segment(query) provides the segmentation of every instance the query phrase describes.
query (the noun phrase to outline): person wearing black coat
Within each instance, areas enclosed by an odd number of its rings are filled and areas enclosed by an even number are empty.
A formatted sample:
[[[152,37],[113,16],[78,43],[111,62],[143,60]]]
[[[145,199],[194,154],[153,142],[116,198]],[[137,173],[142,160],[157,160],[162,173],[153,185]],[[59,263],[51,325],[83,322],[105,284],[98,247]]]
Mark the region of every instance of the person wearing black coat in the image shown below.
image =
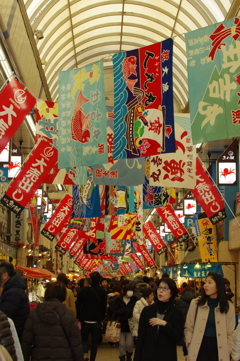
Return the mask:
[[[63,303],[66,298],[66,286],[61,282],[53,282],[47,287],[45,294],[45,302],[37,305],[31,312],[27,320],[22,337],[22,350],[25,361],[83,361],[83,351],[80,331],[78,327],[77,320],[74,312]]]
[[[186,318],[191,301],[195,298],[196,298],[196,296],[191,288],[191,287],[188,286],[184,288],[180,296],[180,298],[175,301],[175,305],[181,310],[184,318],[184,323],[185,325]],[[184,339],[181,340],[183,341],[179,344],[183,346],[183,353],[186,360],[187,360],[187,358],[188,352],[185,344]]]
[[[138,336],[134,358],[134,361],[145,361],[149,360],[154,361],[177,361],[177,355],[176,344],[182,339],[184,327],[182,312],[174,305],[173,301],[178,292],[175,282],[169,278],[162,278],[157,285],[157,301],[152,305],[145,307],[142,312],[140,317],[139,324]]]
[[[25,280],[17,273],[15,273],[13,265],[9,262],[5,261],[0,261],[0,282],[3,289],[0,300],[0,309],[5,315],[13,320],[19,339],[20,341],[24,327],[24,326],[30,312],[29,303],[27,295],[25,291],[27,287]]]
[[[120,361],[131,361],[131,357],[133,350],[133,337],[130,331],[128,320],[132,318],[134,306],[138,299],[133,293],[134,288],[132,284],[129,283],[123,286],[123,294],[117,297],[114,301],[112,306],[114,315],[114,319],[120,320],[121,326],[121,331],[119,345],[119,355]]]

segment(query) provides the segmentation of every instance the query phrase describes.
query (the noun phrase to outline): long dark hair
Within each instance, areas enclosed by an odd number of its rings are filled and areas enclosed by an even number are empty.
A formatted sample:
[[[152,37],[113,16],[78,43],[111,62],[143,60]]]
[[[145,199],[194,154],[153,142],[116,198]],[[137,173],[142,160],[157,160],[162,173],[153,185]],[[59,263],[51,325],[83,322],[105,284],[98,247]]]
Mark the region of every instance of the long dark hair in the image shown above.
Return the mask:
[[[209,272],[207,276],[208,277],[210,277],[215,281],[217,289],[219,302],[220,308],[220,312],[223,313],[227,313],[229,309],[229,304],[226,296],[225,289],[224,281],[223,276],[217,273]],[[201,293],[201,297],[198,302],[198,306],[201,306],[205,304],[209,297],[209,296],[206,295],[204,288],[202,288]]]

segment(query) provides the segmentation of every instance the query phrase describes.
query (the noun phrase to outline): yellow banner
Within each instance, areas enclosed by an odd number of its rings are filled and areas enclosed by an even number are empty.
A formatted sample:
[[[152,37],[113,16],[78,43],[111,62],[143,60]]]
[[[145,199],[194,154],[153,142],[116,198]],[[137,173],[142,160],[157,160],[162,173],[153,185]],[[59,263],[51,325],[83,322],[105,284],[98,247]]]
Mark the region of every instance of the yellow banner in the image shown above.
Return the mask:
[[[202,262],[208,262],[209,260],[212,262],[218,262],[217,255],[217,241],[216,228],[211,222],[208,218],[201,218],[203,219],[198,219],[198,221],[200,232],[201,235],[196,238],[198,238],[198,242],[200,254],[201,256]]]

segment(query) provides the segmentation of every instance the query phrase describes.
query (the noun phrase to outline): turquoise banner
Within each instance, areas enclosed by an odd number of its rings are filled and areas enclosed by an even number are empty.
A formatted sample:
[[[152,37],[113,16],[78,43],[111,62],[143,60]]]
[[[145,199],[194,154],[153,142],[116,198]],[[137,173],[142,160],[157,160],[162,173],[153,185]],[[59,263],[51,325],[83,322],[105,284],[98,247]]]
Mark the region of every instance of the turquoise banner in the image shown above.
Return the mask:
[[[221,263],[211,263],[211,267],[207,267],[207,264],[200,264],[201,268],[197,269],[193,267],[195,267],[195,264],[187,264],[187,268],[183,268],[183,264],[181,264],[180,275],[181,277],[192,278],[206,278],[209,272],[212,272],[221,274],[223,276],[222,266]]]

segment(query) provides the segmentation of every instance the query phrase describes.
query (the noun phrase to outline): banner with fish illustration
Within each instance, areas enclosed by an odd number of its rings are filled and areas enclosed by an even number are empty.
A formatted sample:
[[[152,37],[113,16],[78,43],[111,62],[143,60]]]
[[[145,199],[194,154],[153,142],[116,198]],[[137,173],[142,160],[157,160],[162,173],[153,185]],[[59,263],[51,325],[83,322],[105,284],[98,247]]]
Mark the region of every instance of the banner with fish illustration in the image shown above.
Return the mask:
[[[80,69],[76,69],[60,72],[59,77],[59,131],[58,142],[59,158],[59,168],[76,167],[104,163],[108,163],[107,144],[107,134],[106,111],[104,81],[103,62],[100,61],[86,66]]]
[[[195,173],[196,165],[196,150],[192,143],[191,135],[190,120],[188,116],[175,115],[174,119],[175,121],[175,135],[176,153],[163,154],[151,157],[150,164],[150,178],[149,176],[150,185],[155,186],[188,188],[193,188],[196,183],[196,177]]]
[[[36,141],[41,137],[47,138],[58,151],[58,137],[59,133],[58,128],[58,105],[57,103],[41,100],[37,100],[36,117]],[[59,169],[57,162],[46,177],[44,182],[47,184],[62,184],[66,185],[79,184],[86,184],[87,180],[87,176],[86,167],[81,167],[67,168]]]
[[[84,254],[95,255],[106,255],[106,243],[105,239],[97,239],[91,238],[89,239],[88,239],[84,246]]]
[[[145,160],[144,158],[134,159],[113,159],[114,130],[114,120],[113,107],[107,107],[108,112],[107,115],[107,130],[108,152],[108,164],[93,165],[93,180],[94,184],[110,185],[131,186],[143,184],[144,180],[144,166]]]
[[[113,159],[130,158],[136,158],[159,154],[163,152],[175,152],[174,131],[173,106],[172,71],[172,57],[173,39],[167,39],[162,42],[154,44],[138,49],[116,54],[113,55],[114,79],[114,148]]]
[[[240,96],[240,18],[234,18],[196,30],[189,33],[185,34],[187,50],[188,68],[188,77],[190,108],[193,143],[194,144],[229,138],[234,138],[240,135],[240,116],[239,112]]]

